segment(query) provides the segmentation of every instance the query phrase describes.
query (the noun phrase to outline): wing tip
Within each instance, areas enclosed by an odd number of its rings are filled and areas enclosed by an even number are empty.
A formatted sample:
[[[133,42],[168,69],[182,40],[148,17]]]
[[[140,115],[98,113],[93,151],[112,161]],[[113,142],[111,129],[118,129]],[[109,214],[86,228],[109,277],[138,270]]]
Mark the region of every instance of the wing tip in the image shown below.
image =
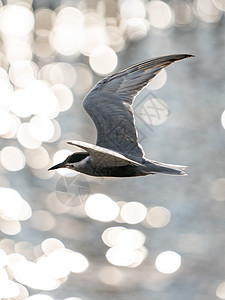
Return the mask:
[[[193,57],[194,59],[195,55],[193,54],[184,54],[185,58],[189,58]]]
[[[185,176],[189,176],[188,175],[186,172],[182,171],[181,171],[179,175]]]
[[[184,170],[188,168],[188,166],[178,165],[178,169],[179,168],[182,170]]]
[[[75,145],[76,144],[72,141],[67,141],[67,144],[71,145]]]
[[[193,58],[196,56],[192,54],[173,54],[175,55],[171,55],[171,59],[174,61],[180,60],[188,58]]]
[[[195,55],[193,54],[180,54],[186,57],[195,57]]]

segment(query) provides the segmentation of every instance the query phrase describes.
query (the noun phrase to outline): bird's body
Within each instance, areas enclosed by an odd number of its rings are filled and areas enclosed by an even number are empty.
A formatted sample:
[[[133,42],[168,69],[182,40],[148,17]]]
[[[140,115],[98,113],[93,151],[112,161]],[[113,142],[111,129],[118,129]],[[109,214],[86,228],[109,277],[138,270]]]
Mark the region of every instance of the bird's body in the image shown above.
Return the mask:
[[[145,158],[142,147],[138,144],[133,113],[132,104],[135,97],[159,72],[163,68],[178,60],[193,56],[191,55],[171,55],[157,58],[145,61],[101,80],[90,92],[85,98],[83,102],[83,106],[92,119],[97,129],[97,140],[95,145],[79,141],[69,141],[68,143],[82,148],[86,152],[76,152],[65,159],[67,160],[49,169],[52,170],[64,167],[92,176],[122,177],[141,176],[152,174],[161,173],[173,175],[185,175],[185,166],[166,164]]]
[[[123,166],[112,166],[108,165],[108,166],[100,164],[96,165],[93,164],[89,156],[87,156],[85,160],[82,161],[75,166],[71,165],[71,168],[81,173],[88,175],[94,176],[115,177],[125,177],[144,176],[146,175],[160,173],[176,175],[184,175],[185,173],[181,170],[187,168],[184,166],[178,166],[165,164],[148,160],[149,159],[144,159],[144,163],[137,165],[128,164]],[[176,166],[177,170],[174,169]]]

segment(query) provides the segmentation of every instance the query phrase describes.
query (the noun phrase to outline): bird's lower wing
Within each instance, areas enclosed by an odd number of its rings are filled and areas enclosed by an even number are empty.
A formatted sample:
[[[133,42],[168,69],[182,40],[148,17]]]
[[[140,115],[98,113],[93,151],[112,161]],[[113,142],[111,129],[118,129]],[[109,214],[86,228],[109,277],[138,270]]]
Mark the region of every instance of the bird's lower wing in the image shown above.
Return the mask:
[[[138,162],[134,161],[115,151],[102,147],[88,143],[80,141],[73,140],[67,142],[68,144],[76,146],[83,149],[89,153],[91,160],[91,161],[94,165],[108,167],[117,167],[127,165],[136,165],[136,166],[140,165]]]

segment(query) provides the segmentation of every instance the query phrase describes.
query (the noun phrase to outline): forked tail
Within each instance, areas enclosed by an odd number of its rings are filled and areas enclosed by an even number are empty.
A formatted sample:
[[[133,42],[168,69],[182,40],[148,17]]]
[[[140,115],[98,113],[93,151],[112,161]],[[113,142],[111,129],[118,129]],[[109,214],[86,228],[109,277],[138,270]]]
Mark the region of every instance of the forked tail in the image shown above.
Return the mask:
[[[187,166],[177,165],[172,164],[168,164],[156,161],[151,161],[152,165],[153,172],[158,173],[168,174],[173,175],[186,175],[188,174],[183,171],[187,168]]]

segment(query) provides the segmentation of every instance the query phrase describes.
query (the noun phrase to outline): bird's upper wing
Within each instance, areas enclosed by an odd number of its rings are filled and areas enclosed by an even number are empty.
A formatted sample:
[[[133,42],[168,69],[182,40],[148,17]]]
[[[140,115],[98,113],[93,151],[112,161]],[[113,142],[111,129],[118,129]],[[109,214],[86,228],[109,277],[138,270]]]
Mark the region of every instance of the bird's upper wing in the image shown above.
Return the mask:
[[[117,167],[127,165],[140,165],[139,163],[134,161],[115,151],[107,149],[103,147],[80,141],[73,140],[71,141],[66,142],[71,145],[74,145],[83,149],[89,153],[91,160],[92,163],[97,166],[112,167]]]
[[[90,92],[85,98],[83,102],[83,106],[94,122],[97,129],[97,145],[116,151],[131,159],[141,163],[143,160],[143,152],[141,147],[137,141],[137,133],[135,128],[132,104],[134,98],[159,72],[163,68],[176,61],[193,56],[191,55],[181,54],[179,55],[170,55],[144,61],[128,68],[113,75],[107,77],[100,81]]]

